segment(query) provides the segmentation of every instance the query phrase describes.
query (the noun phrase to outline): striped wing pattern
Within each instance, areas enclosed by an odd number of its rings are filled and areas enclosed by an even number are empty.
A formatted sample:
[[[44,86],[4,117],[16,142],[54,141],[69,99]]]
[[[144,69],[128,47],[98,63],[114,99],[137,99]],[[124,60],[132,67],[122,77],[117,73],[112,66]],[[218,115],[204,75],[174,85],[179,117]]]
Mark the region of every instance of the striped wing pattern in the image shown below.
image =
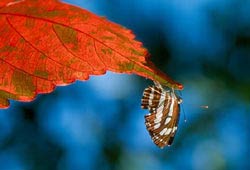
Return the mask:
[[[162,148],[166,146],[166,145],[170,146],[172,144],[177,128],[180,115],[180,104],[182,101],[180,97],[176,96],[176,94],[171,90],[166,90],[158,83],[154,83],[157,85],[153,86],[149,86],[144,90],[141,102],[141,106],[143,109],[147,109],[149,110],[149,114],[145,115],[145,124],[148,131],[153,141],[158,147]]]

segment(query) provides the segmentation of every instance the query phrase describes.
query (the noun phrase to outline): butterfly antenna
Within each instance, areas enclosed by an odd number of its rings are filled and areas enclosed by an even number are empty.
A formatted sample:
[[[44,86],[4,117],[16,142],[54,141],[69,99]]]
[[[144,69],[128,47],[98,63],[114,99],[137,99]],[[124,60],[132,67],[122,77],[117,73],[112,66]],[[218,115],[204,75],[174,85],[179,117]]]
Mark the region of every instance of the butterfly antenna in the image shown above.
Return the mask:
[[[187,122],[186,114],[183,106],[181,106],[183,111],[184,117],[184,122]]]

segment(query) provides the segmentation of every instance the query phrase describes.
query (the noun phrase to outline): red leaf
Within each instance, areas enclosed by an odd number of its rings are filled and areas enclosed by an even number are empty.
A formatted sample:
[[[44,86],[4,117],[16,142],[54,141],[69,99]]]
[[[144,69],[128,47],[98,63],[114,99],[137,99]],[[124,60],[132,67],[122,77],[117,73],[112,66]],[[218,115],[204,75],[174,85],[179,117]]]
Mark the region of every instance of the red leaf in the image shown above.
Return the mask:
[[[52,91],[56,85],[63,85],[71,83],[77,80],[87,80],[90,75],[100,75],[109,70],[118,73],[133,73],[159,82],[164,85],[177,89],[183,89],[182,85],[172,80],[166,75],[154,66],[147,58],[147,50],[143,48],[141,43],[135,40],[131,31],[124,28],[103,18],[97,16],[83,9],[56,1],[28,0],[21,0],[17,1],[5,0],[0,2],[0,101],[0,108],[5,108],[9,106],[8,98],[21,101],[32,101],[38,93],[48,93]]]

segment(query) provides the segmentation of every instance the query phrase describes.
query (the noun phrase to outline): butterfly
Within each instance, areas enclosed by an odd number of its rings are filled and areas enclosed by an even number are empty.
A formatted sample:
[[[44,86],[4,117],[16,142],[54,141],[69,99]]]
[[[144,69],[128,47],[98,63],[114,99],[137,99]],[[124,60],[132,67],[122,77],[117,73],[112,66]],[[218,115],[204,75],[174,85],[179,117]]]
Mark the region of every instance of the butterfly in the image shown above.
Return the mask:
[[[174,93],[175,92],[171,89],[166,90],[162,87],[160,83],[156,82],[155,81],[155,85],[145,88],[141,101],[141,105],[142,109],[147,109],[149,110],[149,114],[145,115],[145,124],[148,131],[153,141],[158,147],[162,148],[166,146],[166,145],[170,146],[172,143],[174,139],[178,126],[179,119],[180,115],[180,104],[182,103],[182,99]]]

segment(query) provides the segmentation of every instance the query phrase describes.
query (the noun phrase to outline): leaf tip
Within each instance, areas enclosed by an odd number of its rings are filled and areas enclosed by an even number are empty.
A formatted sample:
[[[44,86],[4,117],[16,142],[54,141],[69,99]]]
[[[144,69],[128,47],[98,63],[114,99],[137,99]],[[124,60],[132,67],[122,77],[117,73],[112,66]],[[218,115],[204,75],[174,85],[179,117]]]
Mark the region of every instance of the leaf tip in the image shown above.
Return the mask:
[[[179,90],[183,90],[184,88],[184,86],[182,84],[178,83],[176,83],[176,88]]]

